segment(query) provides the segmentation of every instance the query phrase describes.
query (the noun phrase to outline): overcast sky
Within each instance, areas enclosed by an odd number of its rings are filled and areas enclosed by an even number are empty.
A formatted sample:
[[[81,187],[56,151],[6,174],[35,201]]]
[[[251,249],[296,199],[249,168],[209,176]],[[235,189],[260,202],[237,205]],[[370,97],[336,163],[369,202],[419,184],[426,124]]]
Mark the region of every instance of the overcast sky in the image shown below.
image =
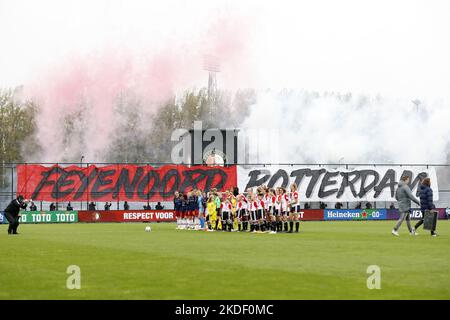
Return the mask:
[[[375,1],[348,0],[332,1],[242,1],[187,1],[175,0],[167,1],[99,0],[83,1],[34,1],[0,0],[0,87],[24,84],[70,55],[83,55],[110,47],[123,46],[133,51],[175,43],[187,43],[194,37],[203,33],[216,18],[236,17],[248,23],[246,58],[250,60],[257,79],[252,85],[262,88],[277,88],[286,87],[325,90],[377,93],[418,98],[425,97],[450,97],[450,1],[443,0]]]

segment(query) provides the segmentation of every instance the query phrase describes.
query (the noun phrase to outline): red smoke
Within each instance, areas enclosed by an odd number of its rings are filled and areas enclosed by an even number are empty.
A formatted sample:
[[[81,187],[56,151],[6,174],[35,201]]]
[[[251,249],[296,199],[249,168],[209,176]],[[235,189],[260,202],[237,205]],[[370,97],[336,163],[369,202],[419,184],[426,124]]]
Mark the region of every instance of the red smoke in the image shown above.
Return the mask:
[[[253,74],[247,55],[250,25],[241,18],[227,17],[216,20],[203,35],[181,40],[175,44],[167,44],[163,49],[155,50],[150,42],[147,50],[133,50],[126,47],[111,47],[101,50],[94,51],[87,55],[78,55],[74,54],[51,68],[30,85],[25,86],[25,93],[36,100],[40,108],[38,116],[38,139],[44,151],[39,159],[27,160],[55,162],[65,158],[70,158],[70,152],[63,150],[62,138],[64,117],[70,117],[80,111],[86,113],[83,129],[84,140],[90,143],[86,146],[80,146],[88,161],[103,161],[102,156],[114,129],[114,121],[120,121],[115,110],[118,98],[122,94],[130,92],[139,99],[142,116],[147,118],[165,101],[177,93],[190,88],[207,85],[207,74],[203,69],[203,55],[209,54],[217,57],[221,71],[218,75],[219,87],[223,89],[235,89],[239,86],[247,87],[251,86],[250,79]]]

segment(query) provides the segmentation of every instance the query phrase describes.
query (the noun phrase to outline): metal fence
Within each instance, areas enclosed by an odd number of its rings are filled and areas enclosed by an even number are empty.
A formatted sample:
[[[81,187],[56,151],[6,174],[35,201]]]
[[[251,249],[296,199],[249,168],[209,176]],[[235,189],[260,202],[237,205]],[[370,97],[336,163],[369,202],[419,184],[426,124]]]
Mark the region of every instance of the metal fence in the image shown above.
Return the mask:
[[[425,168],[434,167],[437,177],[439,189],[439,200],[435,202],[435,206],[442,208],[450,207],[450,165],[444,164],[340,164],[298,164],[294,163],[286,164],[244,163],[246,164],[236,164],[246,168],[259,167],[269,167],[273,166],[282,167],[302,166],[323,167],[334,169],[344,168],[347,169],[356,169],[360,167],[410,167]],[[29,165],[33,164],[47,166],[58,165],[62,167],[66,167],[74,165],[78,167],[86,168],[92,165],[100,167],[110,165],[121,165],[125,163],[5,163],[0,166],[0,210],[3,210],[10,201],[16,197],[17,185],[17,165],[24,164]],[[71,203],[74,210],[87,210],[89,201],[84,200],[82,201],[75,201]],[[171,163],[127,163],[127,165],[150,166],[157,168]],[[35,203],[39,211],[49,210],[50,202],[44,201],[39,201]],[[131,210],[143,209],[145,202],[128,202]],[[377,201],[371,203],[374,208],[384,208],[389,207],[390,203]],[[124,209],[124,205],[123,201],[115,201],[112,204],[111,210]],[[55,204],[58,210],[65,210],[68,202],[59,202]],[[165,209],[172,209],[172,201],[161,202]],[[343,207],[351,209],[355,207],[355,202],[345,202]],[[96,201],[96,210],[102,210],[104,206],[104,202]],[[319,208],[319,203],[310,203],[311,208]],[[326,203],[328,208],[334,208],[334,203],[330,202]],[[156,202],[148,202],[153,210],[155,207]]]

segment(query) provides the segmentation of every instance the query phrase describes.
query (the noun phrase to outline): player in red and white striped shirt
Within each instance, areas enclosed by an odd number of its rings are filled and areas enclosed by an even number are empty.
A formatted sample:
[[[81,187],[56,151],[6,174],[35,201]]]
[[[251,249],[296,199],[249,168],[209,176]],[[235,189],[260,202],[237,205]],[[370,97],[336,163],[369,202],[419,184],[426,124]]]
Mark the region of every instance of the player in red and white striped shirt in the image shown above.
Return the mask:
[[[296,183],[293,183],[290,188],[289,198],[290,214],[290,228],[289,232],[291,233],[293,232],[293,228],[294,222],[295,220],[296,232],[299,232],[299,220],[300,206],[298,192]]]
[[[270,214],[271,204],[270,189],[267,187],[265,187],[264,190],[264,198],[263,196],[264,204],[264,210],[263,214],[264,218],[264,227],[265,231],[269,231],[271,228],[271,218]]]
[[[228,231],[232,232],[231,231],[232,227],[232,205],[229,198],[227,198],[221,203],[222,219],[222,231],[227,231],[227,225],[228,227]]]
[[[281,219],[284,226],[284,231],[287,232],[288,232],[288,223],[289,207],[288,209],[289,203],[289,198],[287,194],[286,190],[283,186],[281,189],[281,209],[280,207],[281,215]]]
[[[243,231],[247,231],[249,229],[250,211],[250,203],[251,195],[252,193],[250,188],[247,193],[247,195],[243,194],[242,195],[242,199],[244,203],[245,207],[245,211],[243,216],[242,217],[242,225]]]
[[[282,224],[281,205],[282,193],[281,188],[277,188],[276,191],[275,204],[275,208],[274,212],[276,223],[276,230],[277,232],[281,232],[282,230]]]
[[[257,199],[255,195],[253,194],[250,195],[250,196],[248,208],[249,212],[250,228],[250,232],[256,232],[256,228],[257,222],[256,212],[258,208]]]
[[[248,216],[247,215],[247,201],[244,195],[240,193],[237,197],[236,212],[236,216],[238,220],[238,231],[240,232],[241,230],[246,231],[248,222],[247,221]]]
[[[271,188],[268,192],[268,206],[267,213],[268,213],[267,217],[267,222],[268,226],[271,230],[272,234],[276,233],[277,229],[277,225],[275,213],[275,206],[276,200],[275,189]]]
[[[263,198],[263,194],[259,193],[257,196],[253,194],[250,203],[250,215],[251,227],[250,231],[253,232],[262,231],[263,217],[264,203]]]
[[[265,208],[264,193],[259,193],[257,199],[257,209],[256,213],[257,227],[256,225],[257,231],[259,231],[264,232],[265,230],[264,220],[265,216]]]

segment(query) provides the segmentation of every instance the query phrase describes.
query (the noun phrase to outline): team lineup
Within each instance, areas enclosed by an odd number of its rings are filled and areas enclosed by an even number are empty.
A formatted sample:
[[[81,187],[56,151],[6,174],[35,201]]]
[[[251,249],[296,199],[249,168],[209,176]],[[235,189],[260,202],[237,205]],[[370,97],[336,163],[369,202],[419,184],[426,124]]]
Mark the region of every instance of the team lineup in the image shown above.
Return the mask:
[[[216,231],[229,231],[265,233],[265,232],[273,234],[280,232],[293,233],[295,223],[295,232],[299,233],[301,208],[299,201],[298,187],[296,183],[292,183],[288,191],[285,187],[269,188],[264,185],[257,187],[255,193],[252,188],[248,188],[246,193],[240,193],[237,187],[221,192],[213,189],[208,193],[195,189],[184,195],[176,191],[174,198],[174,208],[177,219],[177,229]],[[433,200],[430,177],[426,177],[420,182],[419,189],[420,200],[416,199],[409,186],[410,178],[406,175],[401,178],[395,197],[399,205],[400,216],[391,234],[399,236],[398,231],[404,220],[406,221],[409,233],[417,236],[416,229],[424,223],[425,215],[434,214],[434,225],[429,229],[431,236],[436,237],[436,226],[437,214]],[[410,223],[411,202],[415,202],[419,206],[423,216],[413,229]]]
[[[256,188],[256,192],[250,188],[244,193],[239,193],[238,188],[233,188],[224,192],[220,192],[214,189],[207,193],[197,190],[193,190],[184,195],[176,191],[174,198],[174,207],[177,219],[177,229],[217,231],[228,231],[269,233],[274,234],[278,232],[293,233],[295,223],[295,232],[299,232],[300,223],[299,219],[300,207],[297,185],[293,183],[287,191],[284,187],[270,188],[263,185]]]

